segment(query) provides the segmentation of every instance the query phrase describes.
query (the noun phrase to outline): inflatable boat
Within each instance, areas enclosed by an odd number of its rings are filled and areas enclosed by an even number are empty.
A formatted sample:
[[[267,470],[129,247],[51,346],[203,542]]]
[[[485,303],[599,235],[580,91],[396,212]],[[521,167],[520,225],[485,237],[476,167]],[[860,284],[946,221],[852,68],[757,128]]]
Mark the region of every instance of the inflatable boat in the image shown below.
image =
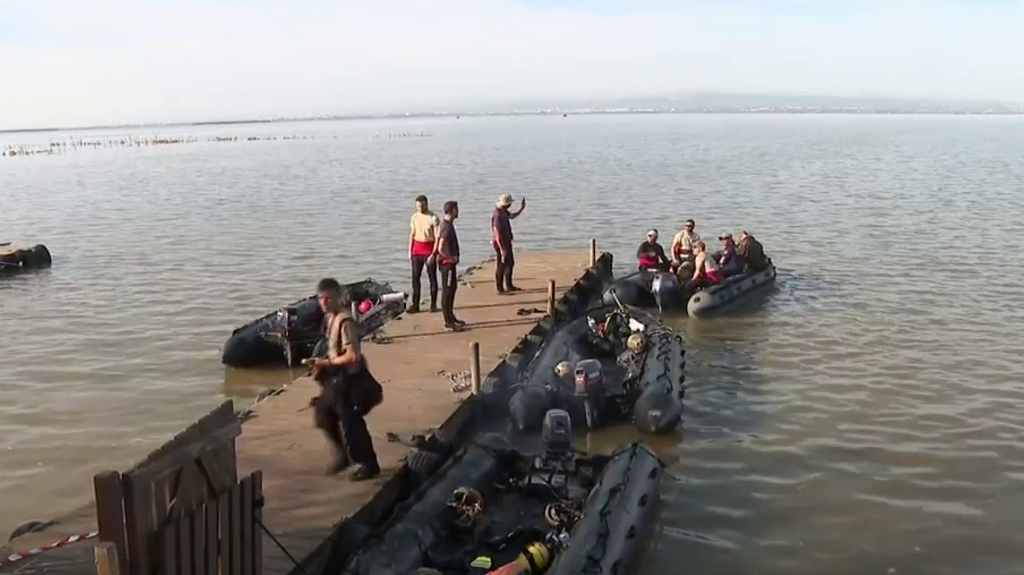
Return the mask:
[[[315,346],[322,338],[323,314],[315,295],[281,308],[234,330],[223,346],[222,363],[234,367],[251,367],[264,364],[283,363],[296,367],[304,359],[311,357]],[[359,282],[343,285],[342,289],[353,303],[353,316],[357,318],[364,338],[404,312],[406,294],[394,291],[389,284],[367,279]]]
[[[0,273],[23,270],[49,268],[52,264],[52,257],[47,247],[41,244],[36,245],[30,248],[22,249],[15,248],[8,243],[0,244]]]
[[[579,426],[595,429],[610,421],[631,420],[642,431],[653,433],[670,433],[680,424],[683,409],[685,356],[681,338],[656,318],[634,306],[601,307],[558,328],[528,366],[509,402],[509,419],[519,432],[539,429],[546,411],[559,407],[570,413]]]
[[[692,317],[704,317],[718,311],[775,282],[776,276],[776,270],[769,257],[768,265],[765,269],[755,272],[749,271],[733,276],[727,277],[722,283],[697,292],[690,297],[687,304],[687,314]]]
[[[584,375],[581,391],[590,393],[596,366],[584,361],[596,358],[602,369],[630,350],[636,355],[628,366],[614,368],[622,372],[663,370],[647,380],[651,390],[675,376],[681,389],[682,361],[680,340],[651,316],[635,308],[603,309],[600,298],[612,281],[610,254],[603,254],[555,304],[555,313],[542,318],[483,379],[481,393],[468,395],[433,433],[406,441],[391,433],[388,441],[400,441],[412,448],[401,466],[360,510],[342,519],[330,537],[301,562],[295,573],[327,573],[352,575],[533,574],[574,575],[585,573],[609,575],[629,573],[646,531],[653,523],[663,465],[644,443],[623,446],[610,456],[592,456],[572,449],[574,416],[557,405],[539,407],[540,422],[534,429],[518,432],[510,415],[510,399],[532,373],[543,381],[571,353],[576,365],[561,368],[573,376],[561,383],[575,399],[576,374]],[[588,331],[606,341],[579,343]],[[589,348],[580,345],[598,345],[597,358]],[[638,339],[644,339],[645,348],[637,348]]]
[[[409,505],[369,537],[340,573],[347,575],[531,574],[572,575],[587,573],[614,575],[629,572],[643,535],[653,520],[664,465],[644,444],[636,443],[621,448],[610,456],[589,456],[572,451],[570,418],[564,411],[552,410],[545,419],[542,452],[534,456],[513,448],[502,435],[484,434],[452,456],[416,493]]]
[[[626,304],[645,309],[657,308],[660,312],[686,312],[686,298],[677,276],[671,272],[650,269],[634,272],[615,281],[603,295],[602,302],[606,305]]]
[[[602,302],[606,305],[625,304],[645,309],[657,309],[663,312],[684,312],[693,317],[705,317],[743,299],[748,295],[775,281],[776,273],[774,266],[769,258],[768,268],[756,272],[746,271],[740,274],[726,278],[723,283],[688,294],[674,273],[652,270],[642,270],[620,278],[608,287],[602,298]]]

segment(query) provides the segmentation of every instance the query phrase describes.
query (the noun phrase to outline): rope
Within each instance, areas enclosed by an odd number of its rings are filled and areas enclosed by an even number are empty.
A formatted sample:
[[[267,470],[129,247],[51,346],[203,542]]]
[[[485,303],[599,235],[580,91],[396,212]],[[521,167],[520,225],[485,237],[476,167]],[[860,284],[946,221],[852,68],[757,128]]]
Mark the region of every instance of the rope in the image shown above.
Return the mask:
[[[638,446],[633,445],[626,467],[626,472],[621,482],[611,488],[607,498],[599,511],[599,515],[601,523],[601,530],[598,534],[597,542],[587,555],[581,573],[596,574],[603,574],[601,563],[607,551],[607,542],[610,535],[610,529],[608,518],[611,513],[611,508],[616,497],[629,483],[633,460],[637,457]],[[595,554],[594,549],[599,547],[600,555]]]
[[[53,543],[52,543],[26,551],[12,554],[4,558],[4,561],[0,562],[0,568],[35,556],[47,551],[65,546],[74,543],[94,538],[98,536],[98,532],[90,532],[85,534],[72,535]]]
[[[258,524],[261,529],[268,535],[275,544],[288,558],[303,575],[309,575],[307,571],[302,566],[265,525],[258,519],[254,518],[254,522]]]

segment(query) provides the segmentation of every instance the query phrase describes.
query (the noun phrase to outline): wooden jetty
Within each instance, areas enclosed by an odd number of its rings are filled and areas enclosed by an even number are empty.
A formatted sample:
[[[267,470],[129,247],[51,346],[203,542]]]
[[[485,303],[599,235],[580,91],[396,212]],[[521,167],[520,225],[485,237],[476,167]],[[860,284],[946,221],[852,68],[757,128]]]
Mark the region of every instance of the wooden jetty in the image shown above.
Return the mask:
[[[590,253],[517,252],[516,283],[524,290],[514,295],[498,295],[494,285],[492,264],[485,264],[463,277],[456,298],[456,314],[468,324],[464,332],[446,332],[440,313],[407,314],[387,325],[383,342],[363,344],[372,371],[384,386],[385,400],[367,419],[383,471],[379,481],[350,482],[345,475],[325,475],[331,456],[326,440],[314,426],[309,400],[319,392],[312,378],[301,377],[279,393],[253,406],[244,424],[239,423],[228,401],[125,473],[105,472],[94,477],[95,505],[70,515],[49,528],[8,544],[19,551],[73,534],[99,530],[99,537],[9,563],[0,555],[0,573],[51,572],[72,575],[279,575],[295,572],[317,573],[295,565],[324,546],[343,520],[364,506],[400,468],[409,447],[387,441],[388,431],[402,436],[429,431],[447,419],[471,390],[453,393],[452,384],[497,364],[541,320],[553,312],[555,298],[569,288],[597,258],[596,245],[591,239]]]

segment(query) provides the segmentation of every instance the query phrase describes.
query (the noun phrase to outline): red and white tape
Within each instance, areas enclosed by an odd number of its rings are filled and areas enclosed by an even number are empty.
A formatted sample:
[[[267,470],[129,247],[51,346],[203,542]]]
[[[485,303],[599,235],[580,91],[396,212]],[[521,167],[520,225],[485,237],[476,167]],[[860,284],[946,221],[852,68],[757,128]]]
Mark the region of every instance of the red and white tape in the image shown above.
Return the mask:
[[[2,567],[40,554],[44,552],[77,542],[94,538],[98,536],[98,532],[91,532],[89,533],[69,536],[59,541],[36,548],[24,552],[12,554],[0,560],[0,567]]]

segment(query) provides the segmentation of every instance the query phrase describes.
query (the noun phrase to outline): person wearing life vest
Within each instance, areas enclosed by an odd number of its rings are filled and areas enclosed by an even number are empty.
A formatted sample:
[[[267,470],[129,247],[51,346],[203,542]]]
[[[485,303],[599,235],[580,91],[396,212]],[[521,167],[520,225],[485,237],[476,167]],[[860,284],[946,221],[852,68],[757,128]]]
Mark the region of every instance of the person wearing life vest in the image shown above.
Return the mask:
[[[658,230],[652,229],[647,232],[645,241],[637,248],[638,269],[642,271],[655,269],[663,271],[670,269],[671,262],[666,255],[663,246],[658,243]]]
[[[744,271],[744,260],[737,255],[736,245],[733,238],[732,234],[727,233],[720,236],[719,239],[722,242],[723,248],[717,255],[718,263],[724,277],[729,277],[740,274]]]
[[[362,481],[379,476],[381,470],[364,417],[383,400],[383,391],[380,384],[369,371],[366,360],[361,351],[359,327],[349,311],[350,302],[335,278],[324,278],[317,286],[318,301],[325,317],[326,356],[307,360],[314,377],[322,391],[315,403],[315,423],[325,434],[335,453],[334,459],[326,473],[337,474],[354,463],[360,465],[349,478],[354,481]]]

